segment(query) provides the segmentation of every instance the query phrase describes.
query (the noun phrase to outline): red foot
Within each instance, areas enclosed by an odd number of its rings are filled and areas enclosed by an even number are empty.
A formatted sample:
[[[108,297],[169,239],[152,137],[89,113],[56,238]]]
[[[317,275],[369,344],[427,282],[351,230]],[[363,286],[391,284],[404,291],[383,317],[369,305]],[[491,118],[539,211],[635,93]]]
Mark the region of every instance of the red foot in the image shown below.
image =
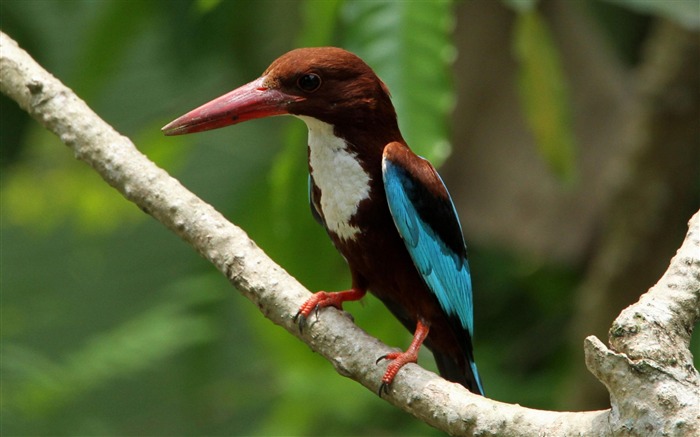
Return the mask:
[[[298,320],[300,330],[303,330],[303,325],[313,311],[318,312],[319,308],[330,306],[332,306],[342,310],[342,303],[346,301],[355,301],[361,299],[366,294],[366,290],[354,288],[349,290],[338,292],[328,292],[320,291],[312,295],[300,308],[293,319],[295,322]]]
[[[405,365],[409,363],[417,363],[418,353],[422,344],[429,333],[429,325],[423,320],[419,318],[412,342],[405,352],[395,352],[387,354],[377,359],[376,363],[384,359],[391,360],[383,377],[377,394],[381,397],[383,392],[388,395],[389,387],[399,370]]]

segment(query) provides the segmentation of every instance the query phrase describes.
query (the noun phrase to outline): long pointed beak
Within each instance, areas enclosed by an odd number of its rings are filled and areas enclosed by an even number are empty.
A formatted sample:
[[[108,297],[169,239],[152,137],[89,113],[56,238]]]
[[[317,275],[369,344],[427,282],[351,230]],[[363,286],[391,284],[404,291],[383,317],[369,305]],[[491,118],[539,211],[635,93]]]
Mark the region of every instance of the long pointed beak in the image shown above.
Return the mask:
[[[277,115],[288,114],[287,106],[291,103],[301,101],[303,97],[286,94],[278,90],[267,87],[264,83],[265,77],[261,77],[205,104],[172,121],[161,129],[165,135],[178,135],[198,132],[220,128],[253,119]]]

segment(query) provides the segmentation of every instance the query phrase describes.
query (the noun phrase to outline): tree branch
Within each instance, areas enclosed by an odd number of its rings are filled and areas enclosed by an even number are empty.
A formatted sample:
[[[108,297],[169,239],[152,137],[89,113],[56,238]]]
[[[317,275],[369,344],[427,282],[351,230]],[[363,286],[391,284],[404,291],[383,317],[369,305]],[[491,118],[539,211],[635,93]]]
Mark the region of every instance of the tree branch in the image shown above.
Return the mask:
[[[696,435],[700,416],[700,378],[694,366],[689,347],[693,327],[700,317],[700,213],[696,213],[691,220],[688,234],[664,275],[637,303],[627,308],[618,316],[609,332],[611,348],[607,348],[594,336],[587,337],[585,344],[586,362],[589,369],[609,389],[614,416],[625,417],[633,420],[634,428],[640,433],[647,429],[656,429],[658,424],[666,421],[668,434]],[[629,426],[619,421],[612,430],[623,431],[620,427]]]
[[[644,426],[651,426],[652,434],[687,435],[700,431],[698,400],[699,379],[688,351],[690,333],[700,314],[700,245],[698,241],[700,216],[696,215],[685,243],[665,276],[638,304],[625,311],[613,329],[612,352],[595,339],[588,339],[587,348],[591,370],[610,388],[613,410],[574,413],[541,411],[495,401],[472,394],[459,385],[448,382],[416,365],[409,365],[399,373],[386,399],[393,404],[431,425],[453,435],[505,436],[650,435],[649,428],[639,428],[633,421],[645,417]],[[321,312],[317,321],[301,334],[291,318],[310,293],[265,255],[243,231],[230,223],[212,207],[198,198],[137,150],[131,142],[108,125],[69,89],[42,68],[7,35],[0,33],[0,89],[74,151],[75,156],[95,169],[105,181],[188,243],[219,270],[272,321],[303,341],[331,362],[340,374],[349,377],[376,393],[384,368],[374,364],[376,358],[390,351],[388,347],[361,330],[339,311],[329,309]],[[638,387],[625,391],[626,381],[634,378],[649,385],[644,409],[633,407]],[[660,339],[664,339],[663,349],[658,348]],[[667,396],[658,398],[661,389]]]

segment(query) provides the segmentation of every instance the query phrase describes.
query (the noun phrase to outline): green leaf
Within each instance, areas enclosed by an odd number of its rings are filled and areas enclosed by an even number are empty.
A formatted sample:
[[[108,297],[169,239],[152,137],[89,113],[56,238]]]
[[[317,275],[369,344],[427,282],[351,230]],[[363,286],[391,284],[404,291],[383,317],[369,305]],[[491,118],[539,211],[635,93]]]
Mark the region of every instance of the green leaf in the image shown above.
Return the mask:
[[[155,367],[162,361],[192,346],[212,341],[218,334],[211,319],[204,315],[198,315],[191,310],[202,303],[213,303],[220,304],[224,296],[213,284],[217,277],[199,276],[175,284],[158,304],[107,332],[93,335],[81,349],[63,354],[61,361],[53,361],[37,352],[18,345],[6,345],[3,366],[4,373],[10,375],[13,382],[7,395],[20,411],[32,417],[60,409],[62,405],[121,377],[127,377]],[[198,294],[192,294],[191,289],[199,290]]]
[[[415,152],[431,160],[438,167],[450,153],[449,130],[449,116],[455,104],[451,67],[457,53],[451,38],[454,25],[452,2],[443,0],[433,2],[405,1],[348,2],[343,5],[342,18],[345,28],[343,46],[359,55],[374,69],[390,89],[399,120],[399,124],[405,139]]]
[[[521,100],[529,126],[533,133],[539,152],[556,176],[566,183],[574,183],[576,176],[576,148],[572,125],[571,110],[566,81],[557,50],[549,30],[537,11],[533,10],[518,15],[515,28],[514,47],[516,56],[519,62],[518,81]]]

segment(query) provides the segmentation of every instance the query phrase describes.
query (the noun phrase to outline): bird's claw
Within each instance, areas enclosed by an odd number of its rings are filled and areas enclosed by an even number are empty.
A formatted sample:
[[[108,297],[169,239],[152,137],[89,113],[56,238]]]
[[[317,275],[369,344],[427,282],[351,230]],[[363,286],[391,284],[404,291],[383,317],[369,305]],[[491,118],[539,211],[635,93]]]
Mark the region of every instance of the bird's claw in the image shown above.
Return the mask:
[[[394,377],[388,378],[388,371],[384,376],[377,392],[378,396],[381,398],[384,394],[389,395],[389,387]],[[380,361],[385,360],[390,360],[395,357],[396,353],[389,353],[379,357],[375,362],[375,365],[380,363]]]
[[[297,325],[299,329],[300,333],[303,333],[304,326],[305,326],[312,312],[313,312],[316,320],[313,322],[318,321],[320,305],[316,305],[313,309],[306,314],[305,315],[302,307],[299,311],[294,315],[293,320]]]
[[[386,354],[381,356],[375,361],[375,365],[380,363],[379,362],[381,361],[389,358],[389,354]]]
[[[303,331],[303,326],[305,319],[306,318],[302,316],[300,320],[299,316],[301,315],[301,310],[299,310],[293,317],[293,322],[299,326],[300,331]]]
[[[342,309],[342,301],[349,299],[346,297],[348,292],[341,292],[331,293],[320,291],[311,296],[299,309],[293,319],[298,325],[301,333],[312,312],[315,316],[318,321],[320,308],[330,306]]]
[[[406,364],[409,362],[416,362],[416,358],[411,355],[401,352],[391,352],[379,357],[374,363],[378,365],[381,360],[389,360],[390,362],[387,367],[380,386],[378,392],[379,397],[382,397],[382,394],[389,394],[389,388],[399,370]]]
[[[389,395],[389,385],[391,384],[384,381],[382,381],[377,392],[378,396],[381,398],[383,394]]]

